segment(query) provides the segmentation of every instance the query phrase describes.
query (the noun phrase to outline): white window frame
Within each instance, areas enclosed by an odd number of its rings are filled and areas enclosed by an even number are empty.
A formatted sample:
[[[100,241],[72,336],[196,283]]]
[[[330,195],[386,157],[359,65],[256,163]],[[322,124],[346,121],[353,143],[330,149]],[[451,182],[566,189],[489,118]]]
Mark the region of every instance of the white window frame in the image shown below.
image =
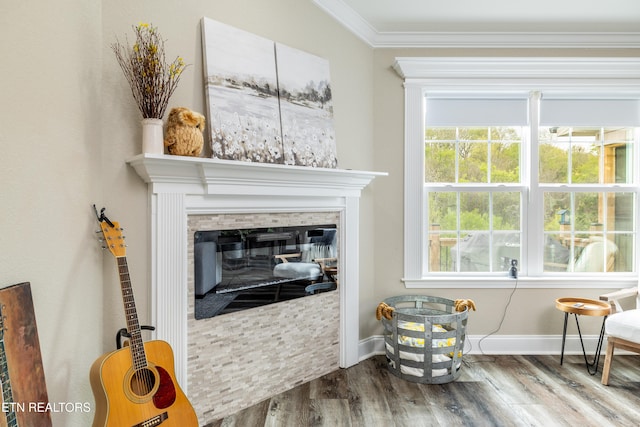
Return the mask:
[[[425,93],[438,91],[468,93],[530,93],[534,91],[567,91],[571,93],[607,94],[628,97],[640,97],[640,58],[537,58],[399,57],[393,67],[404,80],[405,98],[404,197],[404,276],[402,280],[407,288],[511,288],[516,284],[509,277],[456,275],[446,276],[428,276],[423,273],[423,261],[427,253],[426,199],[424,180],[424,131]],[[518,277],[517,286],[523,288],[618,288],[638,285],[638,273],[624,273],[608,276],[579,276],[571,275]],[[530,113],[531,123],[538,123],[538,112],[534,109]],[[640,224],[640,208],[636,199],[636,224]],[[636,237],[636,250],[640,251],[640,246]],[[536,153],[530,153],[535,163]],[[536,233],[531,233],[531,237],[535,239]]]

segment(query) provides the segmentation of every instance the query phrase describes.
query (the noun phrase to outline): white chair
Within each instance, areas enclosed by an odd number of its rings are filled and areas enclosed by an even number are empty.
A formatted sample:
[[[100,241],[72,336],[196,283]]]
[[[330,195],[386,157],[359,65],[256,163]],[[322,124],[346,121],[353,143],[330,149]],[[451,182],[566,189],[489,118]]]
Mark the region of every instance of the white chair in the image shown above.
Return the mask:
[[[595,236],[590,239],[591,243],[586,246],[580,254],[573,267],[573,272],[594,272],[613,271],[615,259],[619,248],[611,241],[598,236]]]
[[[612,313],[605,321],[605,333],[608,341],[602,377],[602,384],[608,385],[611,366],[615,348],[640,353],[640,300],[639,287],[635,287],[622,290],[599,296],[601,300],[610,302]],[[636,308],[624,311],[617,300],[624,298],[632,297],[636,296]]]

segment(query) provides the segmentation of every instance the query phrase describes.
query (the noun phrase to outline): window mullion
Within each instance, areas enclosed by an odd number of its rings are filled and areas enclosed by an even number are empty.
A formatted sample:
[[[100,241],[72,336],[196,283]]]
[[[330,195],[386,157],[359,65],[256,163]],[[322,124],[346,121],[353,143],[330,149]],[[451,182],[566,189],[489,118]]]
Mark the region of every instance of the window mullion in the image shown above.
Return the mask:
[[[543,271],[543,251],[539,249],[544,247],[543,193],[540,188],[539,179],[539,136],[540,104],[541,96],[540,92],[531,92],[529,99],[529,136],[525,142],[528,146],[524,150],[522,158],[526,166],[523,180],[528,186],[529,191],[523,201],[523,241],[528,243],[523,248],[522,256],[525,263],[520,267],[525,273],[531,276],[540,276]]]
[[[640,215],[639,200],[640,194],[638,194],[637,185],[636,187],[634,202],[635,210],[633,230],[634,232],[634,243],[635,253],[638,253],[638,249],[640,246],[640,236],[637,230],[640,223]],[[640,129],[636,129],[634,140],[634,144],[633,153],[631,157],[631,162],[636,165],[640,164],[640,149],[637,148],[640,146]],[[640,180],[640,168],[629,166],[633,171],[633,183],[638,183]],[[633,256],[633,260],[632,271],[636,272],[638,271],[637,256]],[[640,294],[637,299],[640,303]]]

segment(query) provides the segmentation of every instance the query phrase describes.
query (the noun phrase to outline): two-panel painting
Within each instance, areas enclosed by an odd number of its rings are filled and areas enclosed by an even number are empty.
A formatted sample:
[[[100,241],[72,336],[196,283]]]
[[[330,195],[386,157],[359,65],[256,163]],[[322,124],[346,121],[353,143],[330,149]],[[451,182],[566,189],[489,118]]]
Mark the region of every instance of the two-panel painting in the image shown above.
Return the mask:
[[[337,167],[335,135],[333,125],[333,111],[329,69],[329,64],[327,60],[204,17],[202,22],[205,79],[209,127],[213,157],[221,159],[329,168]]]

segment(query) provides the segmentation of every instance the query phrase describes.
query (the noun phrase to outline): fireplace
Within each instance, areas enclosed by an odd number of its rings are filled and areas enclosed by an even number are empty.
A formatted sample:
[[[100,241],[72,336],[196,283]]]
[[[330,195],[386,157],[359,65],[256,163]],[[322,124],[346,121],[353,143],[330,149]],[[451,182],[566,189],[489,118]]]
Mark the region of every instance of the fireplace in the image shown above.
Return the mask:
[[[321,375],[323,370],[352,366],[359,362],[359,295],[358,234],[359,198],[363,189],[377,176],[384,173],[261,164],[172,156],[142,154],[127,161],[149,185],[151,240],[151,309],[156,338],[166,340],[174,350],[176,376],[195,408],[202,423],[238,410],[270,395]],[[234,229],[307,225],[336,225],[337,249],[337,290],[225,315],[199,320],[195,319],[195,268],[194,251],[195,233],[204,230],[218,230],[225,221],[232,222]],[[279,354],[262,347],[281,348],[283,343],[287,352]],[[255,369],[244,378],[238,376],[248,368]],[[309,343],[317,344],[316,349],[308,347]]]
[[[198,230],[193,235],[194,287],[194,318],[198,320],[304,297],[322,292],[336,290],[337,260],[337,224],[304,224],[292,225],[225,229]]]

